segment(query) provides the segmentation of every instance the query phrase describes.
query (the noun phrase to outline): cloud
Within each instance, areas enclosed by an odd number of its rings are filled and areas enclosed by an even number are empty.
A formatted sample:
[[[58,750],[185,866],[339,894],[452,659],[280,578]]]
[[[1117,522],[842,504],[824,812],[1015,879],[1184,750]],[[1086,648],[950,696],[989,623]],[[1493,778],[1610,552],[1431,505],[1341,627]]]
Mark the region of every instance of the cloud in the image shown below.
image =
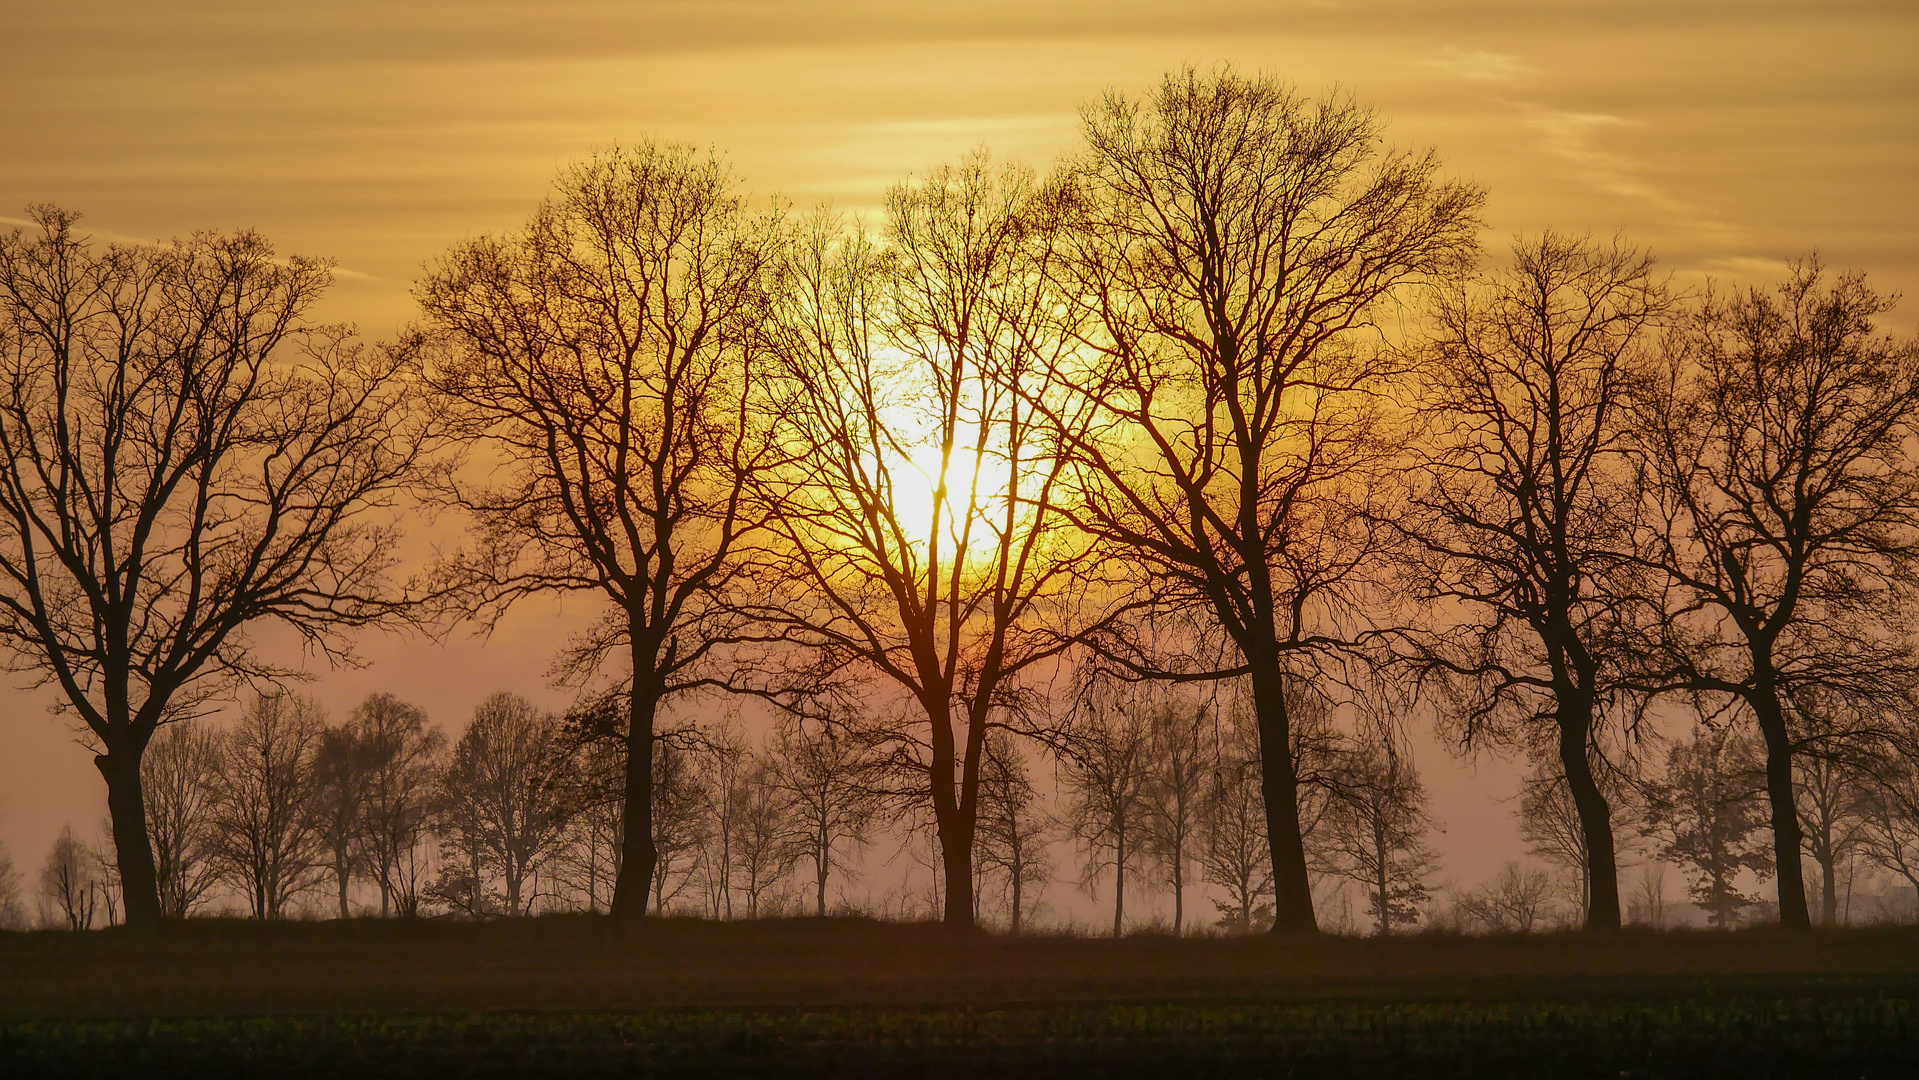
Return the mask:
[[[1640,178],[1644,166],[1630,157],[1602,148],[1599,144],[1600,133],[1608,129],[1637,126],[1637,121],[1614,115],[1555,109],[1532,103],[1520,103],[1527,115],[1523,123],[1538,134],[1540,144],[1548,153],[1578,167],[1582,175],[1595,187],[1610,194],[1643,199],[1676,209],[1676,202],[1667,194]]]
[[[1448,46],[1440,57],[1423,60],[1422,65],[1468,81],[1509,84],[1520,82],[1539,74],[1538,70],[1521,62],[1518,57],[1506,54],[1475,50],[1465,50],[1455,46]]]

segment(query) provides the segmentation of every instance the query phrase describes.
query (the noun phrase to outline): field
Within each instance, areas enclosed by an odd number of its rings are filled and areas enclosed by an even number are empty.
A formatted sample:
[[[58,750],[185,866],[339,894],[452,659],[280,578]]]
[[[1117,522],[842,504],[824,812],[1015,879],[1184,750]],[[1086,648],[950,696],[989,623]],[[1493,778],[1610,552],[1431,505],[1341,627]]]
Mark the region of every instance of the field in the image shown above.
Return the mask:
[[[557,917],[506,923],[362,921],[271,925],[213,921],[189,923],[152,942],[105,934],[0,934],[0,1076],[473,1076],[477,1077],[714,1076],[1246,1076],[1911,1077],[1919,1075],[1919,932],[1907,928],[1841,931],[1798,941],[1775,933],[1629,933],[1610,943],[1568,935],[1480,939],[1426,935],[1387,940],[953,938],[937,927],[860,921],[657,922],[623,936],[597,918]]]

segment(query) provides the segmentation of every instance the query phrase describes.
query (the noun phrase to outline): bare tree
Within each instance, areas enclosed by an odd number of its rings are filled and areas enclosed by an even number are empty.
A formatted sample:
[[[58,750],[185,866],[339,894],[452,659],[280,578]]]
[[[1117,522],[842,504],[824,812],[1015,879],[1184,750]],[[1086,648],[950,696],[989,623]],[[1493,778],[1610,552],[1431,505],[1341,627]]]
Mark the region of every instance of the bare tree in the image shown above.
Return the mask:
[[[391,510],[433,451],[435,426],[409,405],[403,352],[353,344],[348,328],[313,326],[306,317],[331,280],[326,261],[281,257],[257,233],[201,234],[169,246],[95,248],[75,227],[78,215],[45,206],[32,209],[37,235],[14,231],[0,237],[0,471],[0,642],[19,669],[58,687],[60,702],[83,722],[98,747],[129,924],[144,933],[162,917],[141,782],[141,757],[159,725],[196,714],[244,680],[285,676],[252,648],[250,633],[264,625],[282,626],[334,659],[350,658],[347,631],[400,617],[413,598],[388,587],[396,536]]]
[[[745,789],[753,755],[737,725],[730,719],[702,738],[700,789],[705,797],[705,846],[700,855],[699,867],[707,895],[711,918],[734,918],[734,874],[737,861],[733,846],[741,832],[740,822],[747,796]]]
[[[1459,898],[1458,905],[1462,911],[1489,930],[1498,933],[1510,932],[1531,933],[1540,919],[1552,917],[1551,898],[1553,887],[1551,875],[1536,867],[1526,867],[1515,861],[1508,861],[1493,881]]]
[[[707,794],[691,750],[674,739],[660,741],[654,767],[654,831],[658,855],[652,883],[655,911],[662,912],[693,881],[710,826],[706,813]]]
[[[27,929],[27,920],[23,898],[23,885],[21,877],[6,846],[0,843],[0,930],[17,931]]]
[[[486,881],[497,878],[503,891],[504,913],[510,916],[531,914],[538,895],[536,876],[557,853],[564,840],[572,807],[567,788],[576,765],[575,746],[560,717],[543,712],[518,695],[500,691],[481,702],[453,750],[441,782],[448,814],[445,823],[470,861],[476,897]]]
[[[1763,809],[1759,799],[1763,783],[1759,753],[1750,740],[1730,730],[1699,727],[1688,742],[1676,744],[1668,752],[1664,777],[1647,786],[1648,816],[1653,833],[1662,840],[1661,855],[1690,871],[1692,897],[1716,927],[1732,926],[1741,911],[1756,901],[1737,890],[1736,877],[1745,869],[1765,878],[1775,866],[1763,843],[1751,838],[1761,825]]]
[[[983,751],[976,854],[976,866],[984,879],[1002,879],[1010,934],[1017,937],[1038,903],[1040,892],[1051,876],[1052,868],[1046,853],[1056,824],[1039,804],[1038,793],[1029,779],[1027,762],[1007,731],[989,733]]]
[[[1666,876],[1665,865],[1653,859],[1642,865],[1638,881],[1634,887],[1629,903],[1629,918],[1632,923],[1648,926],[1654,929],[1665,929],[1667,924],[1667,904],[1665,888]]]
[[[142,762],[143,788],[162,916],[175,919],[190,917],[218,880],[214,849],[221,743],[218,733],[198,722],[166,726],[151,740]]]
[[[99,894],[94,862],[82,841],[69,822],[56,839],[41,870],[39,885],[42,903],[51,914],[64,922],[69,931],[89,930],[94,920]]]
[[[1455,720],[1468,746],[1487,740],[1552,746],[1579,825],[1581,904],[1590,931],[1617,931],[1620,921],[1613,815],[1602,780],[1591,769],[1608,717],[1630,712],[1624,691],[1643,645],[1636,626],[1650,617],[1645,574],[1633,557],[1639,500],[1630,450],[1630,403],[1647,382],[1649,337],[1672,303],[1646,256],[1615,241],[1611,246],[1549,232],[1514,242],[1511,267],[1448,283],[1434,309],[1434,337],[1423,355],[1425,436],[1411,450],[1415,475],[1428,477],[1403,520],[1417,539],[1410,568],[1418,594],[1461,620],[1442,631],[1427,663],[1453,676]]]
[[[782,788],[776,768],[764,755],[751,754],[741,775],[734,811],[730,816],[732,836],[727,846],[732,863],[729,873],[730,885],[745,897],[747,919],[759,918],[766,901],[780,899],[781,892],[802,856],[803,846],[796,840],[791,793]]]
[[[1203,805],[1215,764],[1211,752],[1218,748],[1209,708],[1201,703],[1174,698],[1148,713],[1142,834],[1145,849],[1152,857],[1174,897],[1173,934],[1180,935],[1184,929],[1184,902],[1190,871],[1200,857]]]
[[[1186,69],[1167,75],[1143,103],[1113,92],[1083,112],[1088,148],[1072,169],[1077,218],[1068,267],[1089,321],[1090,357],[1077,357],[1067,380],[1093,419],[1059,425],[1076,462],[1076,520],[1133,571],[1126,602],[1206,614],[1226,640],[1231,656],[1220,667],[1169,662],[1109,640],[1106,653],[1142,675],[1186,678],[1247,676],[1262,747],[1261,781],[1276,892],[1275,933],[1310,933],[1316,929],[1290,754],[1286,678],[1308,679],[1327,656],[1359,637],[1362,593],[1394,538],[1378,525],[1385,461],[1395,448],[1379,398],[1400,365],[1378,341],[1378,322],[1408,289],[1472,252],[1482,194],[1471,185],[1439,181],[1434,155],[1386,151],[1375,113],[1345,97],[1311,101],[1273,78]]]
[[[1244,934],[1267,928],[1257,912],[1263,907],[1266,920],[1271,918],[1270,894],[1272,886],[1270,846],[1266,838],[1266,817],[1263,805],[1258,734],[1251,718],[1234,712],[1222,726],[1220,750],[1209,781],[1204,808],[1202,857],[1206,881],[1226,891],[1225,902],[1217,902],[1223,926]],[[1301,727],[1295,722],[1289,734],[1297,737]]]
[[[311,805],[316,837],[335,884],[338,918],[350,918],[349,893],[351,874],[361,866],[360,857],[366,824],[365,805],[371,757],[356,726],[350,721],[337,725],[328,725],[321,731],[314,750]]]
[[[281,689],[256,693],[235,724],[222,733],[214,778],[213,850],[223,879],[245,896],[255,919],[283,919],[289,901],[315,885],[324,854],[314,806],[315,757],[325,724],[316,701]]]
[[[1066,797],[1065,822],[1084,855],[1082,879],[1089,891],[1110,868],[1114,890],[1114,938],[1122,934],[1128,871],[1135,869],[1144,847],[1150,737],[1139,702],[1098,701],[1090,708],[1091,716],[1072,731],[1058,746],[1061,790]]]
[[[1324,845],[1328,871],[1357,885],[1364,893],[1379,936],[1388,935],[1395,926],[1416,923],[1431,895],[1427,879],[1438,861],[1424,839],[1432,824],[1425,810],[1425,793],[1413,764],[1405,752],[1382,740],[1361,744],[1341,754],[1329,780],[1333,796],[1326,823]]]
[[[425,847],[434,822],[436,792],[446,750],[446,736],[428,725],[424,711],[389,694],[375,692],[356,706],[350,718],[366,759],[357,860],[374,879],[381,892],[381,915],[418,916],[427,866]]]
[[[1063,301],[1049,282],[1059,215],[1026,169],[993,170],[982,155],[889,190],[884,246],[822,214],[793,246],[777,324],[783,367],[778,399],[782,437],[795,463],[763,486],[763,496],[777,511],[790,590],[761,612],[809,650],[814,690],[865,678],[900,687],[913,708],[873,721],[892,724],[881,748],[895,772],[911,779],[940,843],[946,923],[961,929],[973,926],[974,845],[982,753],[989,728],[1013,722],[1034,696],[1022,680],[1052,664],[1076,639],[1074,599],[1091,570],[1083,544],[1052,505],[1063,460],[1050,427],[1039,424],[1032,401],[1061,398],[1059,353],[1071,343],[1054,325]]]
[[[871,765],[857,740],[832,722],[809,725],[797,718],[785,718],[777,729],[768,756],[771,782],[785,795],[798,857],[812,865],[816,915],[823,917],[827,911],[827,890],[830,873],[851,871],[850,852],[866,844],[880,809],[880,800],[863,775]]]
[[[1803,844],[1794,789],[1794,759],[1804,747],[1791,728],[1789,696],[1817,689],[1869,706],[1861,716],[1896,707],[1919,668],[1910,640],[1911,613],[1919,607],[1919,469],[1909,451],[1919,413],[1919,343],[1875,336],[1873,319],[1893,306],[1856,274],[1828,283],[1816,259],[1796,264],[1775,297],[1755,289],[1724,297],[1709,294],[1672,344],[1670,366],[1638,418],[1658,519],[1651,531],[1652,562],[1669,579],[1672,595],[1666,629],[1671,683],[1749,709],[1762,735],[1781,923],[1792,931],[1811,927],[1800,862]]]
[[[741,551],[757,524],[741,503],[742,487],[766,452],[750,408],[765,268],[779,239],[775,220],[754,218],[726,163],[685,146],[642,142],[569,167],[523,231],[468,241],[450,250],[415,288],[440,349],[428,376],[439,401],[467,438],[485,441],[506,479],[491,487],[453,486],[446,496],[476,520],[476,545],[441,569],[472,586],[469,609],[491,621],[524,596],[556,590],[597,593],[612,605],[606,621],[573,651],[582,672],[618,655],[631,682],[626,737],[622,856],[611,913],[623,921],[643,916],[657,858],[650,815],[656,716],[663,701],[714,679],[719,651],[743,634],[725,601],[747,570]]]
[[[1919,896],[1919,766],[1910,755],[1895,752],[1877,756],[1870,767],[1869,780],[1860,795],[1856,838],[1859,849],[1873,864],[1906,880]]]

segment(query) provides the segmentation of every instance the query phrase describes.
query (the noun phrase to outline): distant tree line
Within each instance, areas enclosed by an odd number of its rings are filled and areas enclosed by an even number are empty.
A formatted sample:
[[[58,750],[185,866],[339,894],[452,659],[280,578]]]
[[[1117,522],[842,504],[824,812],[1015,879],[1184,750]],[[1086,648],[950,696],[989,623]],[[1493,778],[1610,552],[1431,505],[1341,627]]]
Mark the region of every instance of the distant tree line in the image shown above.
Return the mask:
[[[502,917],[608,909],[621,856],[618,702],[591,700],[567,714],[546,713],[510,692],[487,697],[452,743],[418,708],[386,694],[371,694],[339,723],[328,723],[312,699],[281,690],[255,695],[230,725],[169,724],[144,760],[162,908],[170,919],[228,912],[254,917]],[[1052,782],[1005,733],[987,746],[973,915],[1016,934],[1033,926],[1065,845],[1076,855],[1088,894],[1110,897],[1113,935],[1148,926],[1177,933],[1249,933],[1271,927],[1273,888],[1250,720],[1243,706],[1186,692],[1106,692],[1101,707],[1045,744]],[[890,910],[858,881],[868,856],[924,841],[912,801],[887,794],[887,768],[853,719],[831,725],[788,718],[755,745],[734,725],[674,731],[655,753],[656,864],[648,886],[653,909],[718,919]],[[1532,863],[1512,862],[1479,888],[1447,890],[1438,883],[1425,793],[1408,751],[1388,735],[1343,731],[1324,704],[1299,695],[1292,703],[1304,840],[1317,895],[1357,898],[1361,919],[1346,928],[1382,934],[1419,923],[1522,934],[1583,920],[1587,868],[1577,811],[1545,758],[1522,788],[1515,811]],[[1656,885],[1666,865],[1678,867],[1707,925],[1732,926],[1763,900],[1748,890],[1774,870],[1764,835],[1764,775],[1755,739],[1703,724],[1639,775],[1607,774],[1606,795],[1621,820],[1621,847],[1644,857],[1633,920],[1662,926],[1672,904]],[[1799,790],[1821,924],[1836,925],[1860,861],[1898,882],[1919,886],[1919,812],[1910,775],[1887,775],[1883,759],[1811,757]],[[29,884],[0,852],[0,926],[87,929],[121,920],[111,843],[90,843],[68,825]],[[1170,917],[1126,913],[1128,897],[1171,901]],[[1876,896],[1862,918],[1903,917]],[[890,911],[925,916],[927,907],[902,895]]]
[[[816,912],[876,828],[904,828],[933,855],[939,917],[970,929],[990,895],[1017,928],[1048,874],[1048,837],[1074,841],[1086,885],[1110,884],[1116,933],[1135,887],[1170,891],[1176,930],[1195,882],[1218,891],[1232,925],[1311,934],[1335,879],[1382,933],[1427,917],[1438,888],[1409,726],[1429,722],[1461,752],[1521,755],[1535,766],[1520,801],[1529,846],[1575,881],[1577,920],[1609,933],[1658,890],[1622,902],[1621,867],[1637,847],[1687,870],[1695,903],[1728,924],[1773,880],[1773,917],[1793,931],[1830,921],[1855,857],[1915,883],[1915,737],[1919,346],[1876,329],[1892,300],[1807,256],[1774,288],[1678,289],[1633,245],[1544,232],[1489,260],[1479,248],[1484,191],[1445,176],[1433,151],[1392,149],[1375,112],[1347,96],[1307,97],[1275,78],[1184,68],[1138,98],[1112,91],[1083,110],[1083,143],[1046,177],[975,154],[889,188],[877,225],[752,199],[718,154],[645,141],[571,165],[522,229],[458,243],[415,283],[420,323],[392,345],[311,321],[330,265],[280,257],[255,233],[98,249],[55,207],[0,242],[0,644],[90,735],[109,798],[106,855],[52,859],[41,890],[75,927],[105,915],[148,930],[226,888],[262,919],[324,884],[343,914],[359,881],[393,914],[605,908],[620,921],[690,902],[719,917],[780,910],[802,865]],[[583,704],[560,717],[503,694],[448,742],[411,706],[375,697],[337,726],[290,692],[262,693],[222,730],[198,720],[245,687],[289,684],[253,640],[270,625],[339,660],[362,628],[487,626],[529,596],[591,594],[603,617],[563,648],[555,669]],[[1454,906],[1479,925],[1529,929],[1548,903],[1539,870],[1516,865]],[[417,503],[464,514],[468,542],[400,580],[397,523]],[[723,726],[673,723],[741,694],[785,717],[763,747]],[[1040,752],[1053,764],[1054,812],[1027,771]]]

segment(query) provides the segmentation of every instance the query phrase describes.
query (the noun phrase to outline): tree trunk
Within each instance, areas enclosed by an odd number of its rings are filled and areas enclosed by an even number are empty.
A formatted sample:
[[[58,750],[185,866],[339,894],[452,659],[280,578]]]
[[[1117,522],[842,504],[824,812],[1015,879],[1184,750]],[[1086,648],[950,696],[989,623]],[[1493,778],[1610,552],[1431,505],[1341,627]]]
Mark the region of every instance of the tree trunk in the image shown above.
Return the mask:
[[[962,838],[961,822],[940,821],[938,825],[939,841],[941,846],[945,893],[943,909],[943,921],[948,928],[960,931],[975,930],[971,851],[970,836]]]
[[[338,917],[343,920],[350,918],[348,901],[349,881],[349,867],[345,860],[336,853],[336,858],[334,867],[337,880]]]
[[[1023,875],[1018,865],[1019,859],[1016,854],[1014,867],[1010,875],[1011,897],[1010,936],[1018,937],[1021,929],[1021,920]]]
[[[1376,891],[1376,935],[1383,938],[1390,933],[1389,887],[1387,863],[1387,854],[1383,844],[1376,844],[1377,865],[1378,869],[1374,884]]]
[[[158,931],[162,919],[157,874],[148,833],[140,771],[140,752],[123,749],[117,753],[109,746],[109,753],[95,756],[95,763],[107,785],[109,813],[128,929],[134,934],[145,935]]]
[[[827,848],[823,845],[820,850],[820,855],[816,862],[816,912],[818,917],[824,918],[826,914],[825,898],[827,893],[827,888],[829,865]]]
[[[1767,785],[1771,816],[1780,925],[1790,932],[1811,932],[1811,922],[1805,894],[1800,854],[1802,841],[1796,805],[1792,765],[1792,745],[1770,670],[1755,664],[1755,687],[1749,698],[1765,740]]]
[[[1297,777],[1291,751],[1289,717],[1284,698],[1284,678],[1271,660],[1253,664],[1251,681],[1260,742],[1262,788],[1274,880],[1274,920],[1272,931],[1277,936],[1318,933],[1299,822]]]
[[[1821,928],[1830,929],[1836,925],[1837,900],[1836,877],[1836,859],[1830,857],[1820,860],[1822,882],[1821,897]]]
[[[1586,856],[1585,891],[1586,931],[1605,934],[1620,931],[1621,921],[1614,836],[1611,829],[1609,807],[1592,774],[1588,755],[1592,712],[1588,703],[1562,701],[1559,708],[1559,754],[1569,791],[1579,817]]]
[[[921,699],[931,726],[930,782],[937,837],[940,843],[944,891],[943,922],[951,931],[968,932],[976,930],[972,851],[976,822],[977,800],[969,799],[964,776],[955,785],[955,767],[958,763],[950,712],[944,704],[946,697]],[[977,784],[977,762],[968,770]],[[969,753],[971,732],[976,729],[969,715]]]
[[[466,843],[466,861],[474,876],[474,884],[472,884],[472,914],[476,919],[485,913],[482,909],[482,894],[480,894],[480,841],[469,839]]]
[[[1181,936],[1183,928],[1183,876],[1178,866],[1178,858],[1179,854],[1176,850],[1175,866],[1172,883],[1174,888],[1175,910],[1173,930],[1176,937]]]
[[[655,719],[659,695],[650,678],[654,657],[640,643],[636,632],[633,649],[634,690],[630,702],[626,752],[625,785],[622,819],[622,855],[609,912],[618,923],[638,926],[646,913],[647,897],[657,859],[653,825],[652,788]]]
[[[1123,822],[1116,833],[1115,886],[1115,910],[1113,932],[1113,938],[1118,939],[1122,934],[1125,887],[1126,851],[1125,830]]]

